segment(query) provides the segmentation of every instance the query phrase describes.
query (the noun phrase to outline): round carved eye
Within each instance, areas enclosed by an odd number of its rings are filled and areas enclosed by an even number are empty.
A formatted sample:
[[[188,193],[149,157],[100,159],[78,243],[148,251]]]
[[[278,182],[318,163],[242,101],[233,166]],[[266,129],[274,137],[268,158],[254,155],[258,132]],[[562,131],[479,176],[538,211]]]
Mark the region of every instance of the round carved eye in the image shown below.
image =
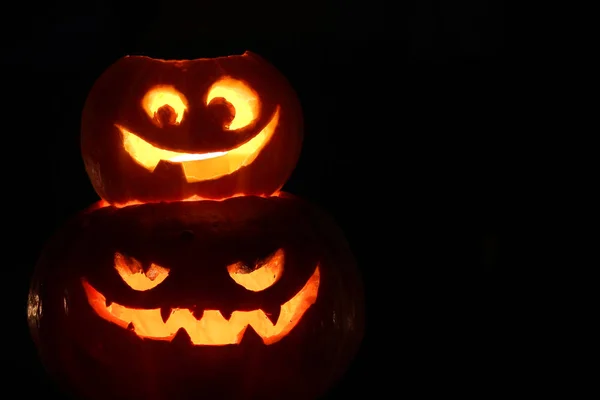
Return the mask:
[[[222,99],[231,106],[233,117],[234,118],[225,124],[224,128],[230,130],[235,130],[240,129],[248,125],[258,117],[260,109],[260,103],[258,94],[248,85],[245,82],[228,77],[224,77],[213,84],[207,93],[206,105],[218,99]]]
[[[147,270],[144,270],[141,263],[137,260],[131,257],[127,257],[118,252],[114,256],[114,266],[119,275],[130,288],[137,291],[146,291],[154,288],[164,281],[168,276],[170,270],[153,263],[150,266]]]
[[[257,262],[253,268],[252,268],[241,262],[234,263],[227,267],[230,277],[238,284],[242,286],[247,290],[256,292],[264,290],[270,287],[280,279],[284,269],[284,251],[280,249],[264,260]]]
[[[184,95],[171,86],[156,86],[146,93],[142,101],[142,107],[150,118],[157,126],[161,127],[166,124],[178,125],[182,122],[188,103]]]

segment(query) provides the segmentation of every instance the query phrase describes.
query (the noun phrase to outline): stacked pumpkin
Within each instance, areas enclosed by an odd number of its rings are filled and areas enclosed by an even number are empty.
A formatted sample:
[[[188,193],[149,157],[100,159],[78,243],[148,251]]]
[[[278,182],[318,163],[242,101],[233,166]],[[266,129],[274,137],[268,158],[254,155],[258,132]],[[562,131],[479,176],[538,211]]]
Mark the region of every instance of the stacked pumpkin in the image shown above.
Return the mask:
[[[279,191],[296,165],[302,143],[302,117],[299,103],[287,80],[269,63],[249,51],[241,56],[168,62],[139,56],[121,58],[95,82],[83,110],[81,148],[86,170],[101,201],[68,221],[46,246],[37,264],[28,299],[28,322],[43,363],[64,390],[79,399],[183,399],[193,398],[256,399],[313,399],[324,393],[349,365],[363,336],[364,316],[362,286],[355,263],[341,232],[326,214],[300,199]]]

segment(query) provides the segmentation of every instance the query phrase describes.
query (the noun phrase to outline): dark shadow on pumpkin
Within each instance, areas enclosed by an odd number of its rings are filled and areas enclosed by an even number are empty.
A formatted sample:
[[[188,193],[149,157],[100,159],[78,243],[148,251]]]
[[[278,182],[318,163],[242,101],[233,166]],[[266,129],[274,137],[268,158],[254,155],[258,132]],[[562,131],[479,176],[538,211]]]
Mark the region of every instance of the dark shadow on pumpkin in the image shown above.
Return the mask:
[[[320,276],[318,266],[305,286],[288,301],[280,306],[278,311],[271,313],[266,313],[260,309],[249,311],[234,311],[229,315],[224,315],[218,310],[206,310],[178,308],[152,309],[134,309],[115,303],[107,304],[106,298],[83,278],[82,283],[89,303],[98,315],[108,321],[134,332],[142,338],[171,341],[179,330],[183,328],[190,337],[191,343],[195,345],[219,345],[237,344],[241,342],[247,327],[251,327],[262,339],[265,344],[270,345],[284,338],[300,321],[306,310],[317,301]]]
[[[30,299],[30,324],[45,363],[66,389],[85,398],[197,398],[198,392],[218,398],[279,398],[310,399],[322,393],[341,376],[356,352],[362,336],[364,320],[361,282],[353,258],[341,233],[328,217],[306,202],[290,196],[265,198],[248,196],[219,201],[198,201],[135,205],[122,208],[104,207],[82,213],[68,223],[49,243],[38,265]]]
[[[303,134],[302,112],[296,94],[287,81],[273,66],[255,54],[248,52],[238,56],[179,61],[168,61],[139,56],[124,57],[113,64],[98,78],[89,94],[83,111],[81,145],[84,161],[93,186],[102,199],[114,204],[124,204],[134,201],[147,202],[183,200],[195,196],[211,199],[219,199],[240,195],[271,195],[281,188],[293,170],[299,157]]]

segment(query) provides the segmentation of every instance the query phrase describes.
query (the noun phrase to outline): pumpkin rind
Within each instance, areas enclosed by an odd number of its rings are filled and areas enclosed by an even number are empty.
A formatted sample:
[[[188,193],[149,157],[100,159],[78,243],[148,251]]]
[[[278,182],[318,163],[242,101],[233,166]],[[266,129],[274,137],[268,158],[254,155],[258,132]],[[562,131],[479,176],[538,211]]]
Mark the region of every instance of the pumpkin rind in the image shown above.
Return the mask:
[[[75,395],[91,399],[122,398],[181,399],[194,398],[311,399],[321,394],[341,375],[356,352],[363,333],[364,318],[362,286],[352,255],[340,231],[327,216],[306,202],[290,196],[265,198],[248,196],[219,201],[182,202],[138,205],[123,208],[107,207],[81,213],[73,219],[48,243],[37,266],[29,297],[29,323],[44,363],[59,381]],[[316,300],[293,329],[279,341],[266,345],[256,332],[248,327],[240,344],[217,346],[193,345],[182,331],[172,340],[152,340],[104,320],[96,314],[88,302],[81,281],[86,278],[110,301],[136,308],[176,307],[233,310],[267,309],[277,307],[296,293],[312,274],[317,264],[320,272],[320,284]],[[228,277],[226,266],[233,261],[259,258],[275,249],[284,249],[287,258],[283,275],[272,287],[261,292],[246,291]],[[135,258],[145,265],[151,262],[170,267],[170,276],[155,289],[136,293],[120,281],[112,262],[116,250]]]
[[[90,91],[83,110],[81,130],[81,149],[87,172],[94,188],[101,198],[112,204],[124,204],[132,201],[153,202],[182,200],[195,196],[206,199],[221,199],[239,195],[271,195],[281,188],[295,167],[300,153],[303,134],[301,107],[295,93],[285,78],[270,64],[255,54],[247,52],[242,55],[208,59],[168,61],[139,56],[123,57],[108,68],[97,80]],[[154,148],[177,152],[199,154],[226,152],[247,143],[268,127],[273,132],[263,148],[246,164],[230,173],[221,172],[214,178],[191,182],[182,162],[163,160],[153,165],[150,170],[134,160],[126,150],[123,130],[134,133],[136,137]],[[206,96],[212,85],[226,77],[243,83],[255,93],[260,104],[260,112],[249,126],[234,130],[226,130],[226,126],[236,112],[222,97],[206,105]],[[151,117],[142,105],[152,89],[166,87],[182,95],[187,107],[179,122],[175,124],[174,107],[162,107]],[[203,164],[196,168],[202,170]]]

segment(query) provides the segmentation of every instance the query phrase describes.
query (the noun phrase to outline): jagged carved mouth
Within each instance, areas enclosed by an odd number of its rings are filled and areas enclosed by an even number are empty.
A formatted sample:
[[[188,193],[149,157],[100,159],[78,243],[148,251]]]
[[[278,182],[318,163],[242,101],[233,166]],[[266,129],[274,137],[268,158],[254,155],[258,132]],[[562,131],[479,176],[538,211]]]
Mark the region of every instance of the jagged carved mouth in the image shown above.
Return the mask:
[[[114,302],[107,302],[106,297],[96,289],[83,277],[82,282],[89,304],[100,317],[125,329],[129,329],[141,338],[170,341],[182,330],[186,332],[192,344],[217,346],[241,343],[248,325],[252,327],[266,345],[272,344],[287,336],[299,322],[307,310],[316,302],[320,281],[320,271],[318,265],[305,285],[293,297],[278,308],[270,309],[266,312],[261,309],[249,311],[233,311],[230,316],[221,310],[193,310],[188,308],[148,309],[131,308]],[[159,273],[166,270],[156,266],[154,270],[150,269],[145,275],[152,276],[153,284],[144,276],[149,285],[142,287],[139,279],[130,281],[132,287],[136,290],[144,291],[161,283],[166,277],[166,273],[160,278]],[[253,271],[254,277],[248,275],[244,276],[255,281],[258,274],[273,276],[273,268],[266,267]],[[136,277],[143,277],[139,272]]]

